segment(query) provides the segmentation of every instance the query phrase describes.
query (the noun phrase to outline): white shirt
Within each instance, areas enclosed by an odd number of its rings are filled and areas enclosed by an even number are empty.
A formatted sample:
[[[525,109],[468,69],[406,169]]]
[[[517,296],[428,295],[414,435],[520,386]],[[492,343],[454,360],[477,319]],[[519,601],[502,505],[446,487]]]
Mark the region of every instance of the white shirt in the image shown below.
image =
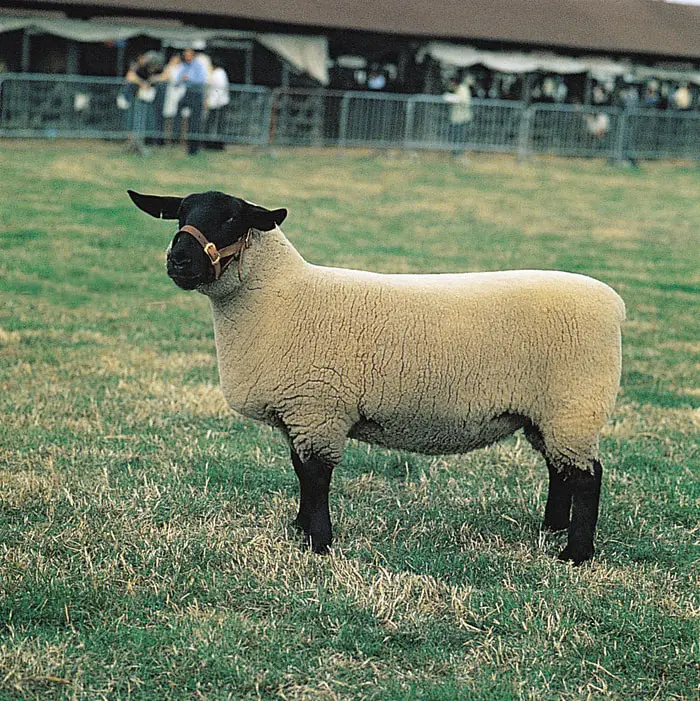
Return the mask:
[[[211,75],[207,86],[206,103],[209,109],[217,109],[229,104],[230,99],[229,94],[229,81],[226,73],[223,68],[219,67],[214,69]]]
[[[445,101],[451,103],[450,114],[450,122],[453,124],[460,124],[469,122],[472,118],[471,103],[471,93],[468,85],[464,81],[457,86],[454,92],[448,92],[442,95]]]

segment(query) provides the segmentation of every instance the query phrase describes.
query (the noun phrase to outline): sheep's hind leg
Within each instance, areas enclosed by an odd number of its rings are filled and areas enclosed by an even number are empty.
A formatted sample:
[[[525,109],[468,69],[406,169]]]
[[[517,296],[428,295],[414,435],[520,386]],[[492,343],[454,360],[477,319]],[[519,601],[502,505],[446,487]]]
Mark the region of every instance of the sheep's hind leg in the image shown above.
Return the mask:
[[[572,562],[577,565],[592,558],[594,553],[593,540],[597,521],[602,479],[602,466],[598,460],[593,460],[591,472],[576,468],[570,469],[567,475],[566,483],[570,485],[572,500],[571,520],[568,530],[568,543],[565,549],[559,554],[559,559]]]
[[[539,429],[531,422],[527,420],[524,425],[524,432],[527,439],[535,450],[539,452],[545,459],[549,474],[548,495],[544,514],[543,529],[555,532],[565,530],[569,527],[572,498],[571,484],[567,479],[569,467],[567,463],[558,465],[555,457],[548,453],[545,442]]]
[[[332,528],[330,518],[328,497],[333,466],[318,458],[312,457],[304,462],[293,448],[291,454],[293,465],[299,481],[300,489],[300,498],[299,511],[294,523],[296,527],[303,531],[306,544],[316,553],[322,554],[326,553],[332,541]]]
[[[307,533],[309,530],[309,509],[305,492],[302,486],[302,482],[304,478],[304,469],[301,460],[295,451],[292,448],[291,453],[292,463],[300,485],[300,495],[298,515],[291,524],[298,530]]]

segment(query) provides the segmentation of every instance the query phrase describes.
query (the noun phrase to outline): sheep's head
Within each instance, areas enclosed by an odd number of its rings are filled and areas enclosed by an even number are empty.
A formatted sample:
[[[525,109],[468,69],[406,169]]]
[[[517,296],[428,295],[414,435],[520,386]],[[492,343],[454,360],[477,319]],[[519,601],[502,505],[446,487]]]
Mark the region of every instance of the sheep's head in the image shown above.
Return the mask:
[[[215,191],[188,195],[183,198],[140,194],[128,189],[128,194],[137,207],[156,218],[179,220],[179,228],[167,251],[167,273],[180,288],[191,290],[216,280],[217,270],[213,262],[212,252],[222,251],[245,239],[251,229],[266,231],[272,230],[286,218],[287,209],[269,210],[239,198]],[[199,231],[206,241],[189,234],[182,228]],[[215,248],[205,247],[206,242],[213,244]]]

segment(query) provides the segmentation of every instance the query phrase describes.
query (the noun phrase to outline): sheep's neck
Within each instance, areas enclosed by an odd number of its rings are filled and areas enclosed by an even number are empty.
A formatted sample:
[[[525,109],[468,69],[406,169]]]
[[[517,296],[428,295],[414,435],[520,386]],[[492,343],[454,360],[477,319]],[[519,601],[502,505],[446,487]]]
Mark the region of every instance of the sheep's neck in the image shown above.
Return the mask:
[[[223,294],[210,295],[220,376],[225,396],[233,408],[251,416],[246,404],[251,391],[249,386],[265,361],[281,351],[285,343],[286,329],[291,322],[306,272],[311,269],[279,230],[260,234],[247,251],[242,267],[242,282],[238,282],[237,270],[232,269],[218,282],[231,285]]]

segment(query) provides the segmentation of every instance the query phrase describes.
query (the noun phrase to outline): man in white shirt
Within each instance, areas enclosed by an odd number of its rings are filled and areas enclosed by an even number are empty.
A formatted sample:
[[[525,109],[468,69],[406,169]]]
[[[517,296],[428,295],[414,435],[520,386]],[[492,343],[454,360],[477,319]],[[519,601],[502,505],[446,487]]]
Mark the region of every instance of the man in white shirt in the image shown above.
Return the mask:
[[[467,75],[454,77],[450,82],[448,91],[443,94],[443,99],[450,104],[448,139],[453,148],[453,156],[463,158],[469,125],[472,120],[471,93]]]

